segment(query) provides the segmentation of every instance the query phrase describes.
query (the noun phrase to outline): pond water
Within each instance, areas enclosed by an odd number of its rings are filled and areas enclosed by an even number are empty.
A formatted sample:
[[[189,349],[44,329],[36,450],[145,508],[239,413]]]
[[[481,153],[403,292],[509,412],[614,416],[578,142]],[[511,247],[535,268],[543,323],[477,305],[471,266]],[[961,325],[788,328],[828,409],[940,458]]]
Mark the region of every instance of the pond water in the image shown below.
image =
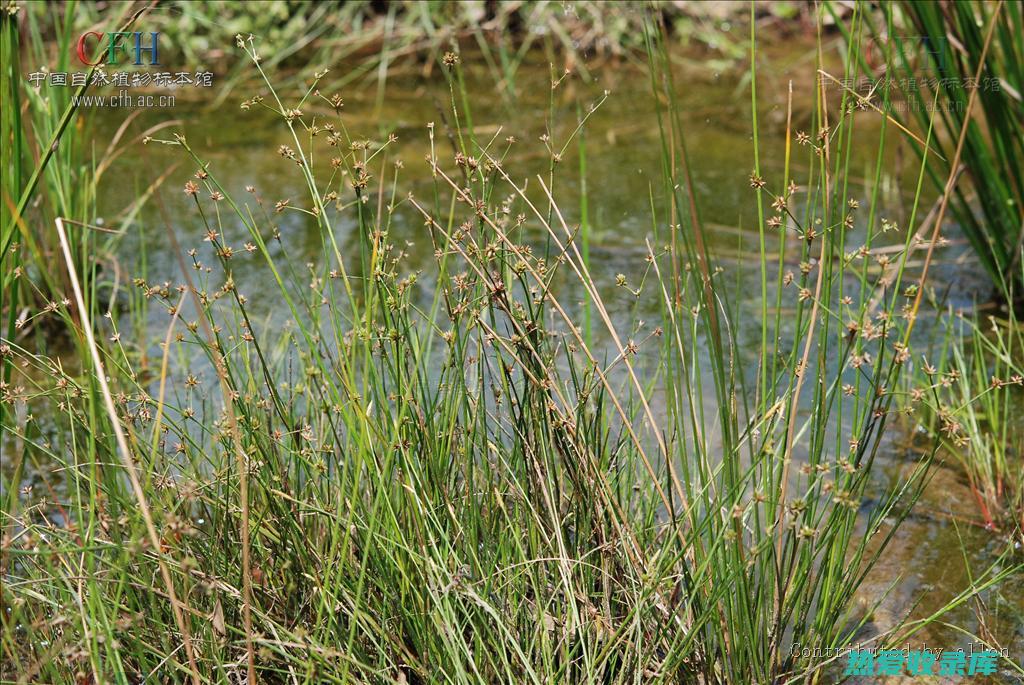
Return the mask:
[[[479,141],[517,139],[503,165],[518,182],[529,179],[532,197],[539,195],[538,173],[546,184],[549,156],[541,137],[547,132],[559,148],[578,124],[578,114],[608,96],[587,121],[584,129],[592,272],[615,321],[623,325],[657,316],[654,298],[632,298],[615,286],[618,273],[637,284],[645,270],[646,241],[652,237],[651,202],[661,205],[660,143],[649,79],[643,70],[629,63],[591,70],[591,82],[570,75],[553,91],[550,68],[539,55],[517,72],[515,98],[498,96],[481,60],[464,55],[474,137]],[[740,68],[710,69],[688,59],[679,66],[677,79],[698,202],[720,262],[733,280],[739,339],[752,341],[745,351],[756,356],[760,324],[756,316],[759,306],[756,197],[747,180],[753,166],[749,84]],[[873,629],[883,630],[904,611],[923,617],[969,583],[969,570],[987,567],[999,545],[990,533],[968,523],[977,519],[969,491],[957,470],[939,465],[921,508],[905,523],[865,589],[865,605],[890,592],[872,620]],[[261,89],[236,89],[218,108],[179,99],[174,109],[144,111],[130,126],[128,138],[172,117],[181,123],[154,136],[168,139],[172,130],[181,130],[231,195],[242,196],[251,184],[268,204],[288,198],[301,207],[308,192],[294,164],[275,153],[280,145],[293,144],[279,118],[258,108],[242,112],[237,104]],[[451,94],[437,69],[427,76],[419,66],[390,73],[382,91],[375,81],[351,83],[342,90],[344,122],[352,138],[383,142],[392,133],[399,139],[373,173],[393,174],[393,161],[402,159],[398,193],[430,194],[426,157],[430,150],[427,123],[435,122],[440,156],[452,154],[444,130],[450,116]],[[176,147],[134,144],[107,172],[99,200],[101,217],[109,223],[169,167],[177,163],[160,192],[183,248],[200,247],[204,230],[191,201],[180,191],[195,169]],[[762,175],[781,183],[788,83],[794,82],[794,130],[809,128],[815,88],[813,45],[796,41],[765,47],[759,69]],[[144,267],[149,282],[178,281],[178,266],[158,210],[150,202],[115,249],[121,271],[133,275]],[[1013,654],[1024,654],[1024,581],[1017,579],[986,595],[984,606],[969,602],[948,619],[972,632],[989,631]],[[886,159],[881,200],[885,216],[906,226],[917,171],[913,155],[893,139]],[[432,250],[421,219],[414,211],[399,211],[393,218],[393,242],[407,245],[407,270],[424,269],[418,285],[429,298]],[[310,218],[297,211],[275,215],[289,253],[303,262],[324,263],[320,238]],[[274,284],[240,258],[234,276],[256,314],[270,323],[283,316]],[[945,252],[933,276],[949,284],[953,306],[970,304],[985,288],[982,274],[957,265],[958,246]],[[578,144],[572,142],[561,159],[566,172],[554,180],[554,192],[569,223],[578,223],[580,200]],[[919,453],[912,431],[892,430],[878,474],[880,488],[894,481]],[[127,118],[125,110],[98,110],[89,114],[99,151]],[[971,642],[955,629],[933,628],[915,639],[930,646],[951,648]],[[337,227],[342,254],[359,252],[353,220]],[[863,146],[853,163],[863,179],[871,177],[876,146]],[[167,315],[154,312],[149,322],[151,340],[163,337]],[[873,141],[880,121],[869,112],[857,123]],[[808,170],[807,156],[795,155],[793,165],[797,179]],[[326,95],[334,94],[329,81],[345,72],[337,68],[319,87]],[[865,205],[870,189],[863,184],[849,191]],[[24,484],[39,484],[40,473],[28,472]],[[968,559],[960,558],[958,535],[964,538]],[[230,241],[241,245],[243,235],[227,230]],[[572,283],[561,284],[572,303]]]

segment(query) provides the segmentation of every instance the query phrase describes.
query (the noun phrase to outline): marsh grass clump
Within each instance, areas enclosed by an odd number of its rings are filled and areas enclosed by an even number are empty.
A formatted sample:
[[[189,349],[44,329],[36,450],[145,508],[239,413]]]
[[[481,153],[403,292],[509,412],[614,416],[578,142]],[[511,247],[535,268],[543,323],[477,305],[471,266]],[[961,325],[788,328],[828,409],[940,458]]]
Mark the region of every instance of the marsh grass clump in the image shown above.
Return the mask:
[[[925,363],[915,376],[909,396],[921,408],[916,413],[918,422],[941,439],[945,449],[962,469],[976,502],[983,526],[1020,542],[1024,526],[1024,427],[1021,423],[1018,409],[1024,384],[1024,339],[1021,325],[1011,307],[1002,314],[949,316],[950,323],[936,350],[934,364]]]
[[[52,229],[40,230],[40,226],[51,227],[58,216],[65,222],[76,267],[81,275],[88,301],[100,297],[100,271],[116,266],[113,252],[117,239],[133,224],[146,200],[167,176],[162,174],[149,182],[130,203],[106,221],[97,212],[97,194],[103,177],[128,146],[170,125],[163,122],[130,138],[129,130],[137,115],[130,115],[102,151],[89,147],[93,131],[87,118],[81,117],[78,99],[92,88],[99,73],[95,67],[83,72],[85,84],[77,87],[51,87],[52,72],[67,74],[76,36],[73,24],[75,5],[71,4],[60,22],[47,26],[48,17],[40,17],[37,8],[11,2],[0,9],[0,91],[4,104],[0,118],[0,137],[4,151],[0,176],[0,253],[4,263],[0,278],[0,327],[6,340],[26,341],[30,336],[49,341],[66,341],[62,318],[51,316],[55,303],[69,303],[70,285],[65,271],[54,267],[60,260],[61,248]],[[111,30],[128,30],[140,15],[131,13],[131,3],[125,3],[109,22]],[[12,369],[5,360],[2,373],[2,382],[11,383]],[[35,336],[37,325],[43,332]]]
[[[709,249],[688,169],[688,153],[664,40],[653,23],[644,36],[662,151],[660,186],[651,190],[651,229],[640,278],[618,277],[614,297],[655,298],[657,324],[620,331],[592,275],[586,235],[558,202],[555,178],[583,138],[544,133],[549,172],[526,182],[506,159],[513,142],[477,139],[459,59],[443,59],[451,103],[445,143],[432,124],[426,161],[400,163],[401,140],[361,138],[319,80],[297,93],[275,88],[250,38],[237,39],[267,89],[243,107],[269,108],[289,141],[266,153],[303,181],[304,194],[281,199],[253,186],[236,196],[221,169],[182,133],[150,142],[176,148],[193,171],[179,185],[203,232],[189,245],[167,212],[166,232],[180,268],[173,280],[135,277],[133,305],[162,322],[152,340],[146,327],[124,332],[119,310],[93,318],[78,296],[79,320],[65,307],[55,311],[77,335],[89,373],[70,374],[57,362],[6,338],[3,353],[18,377],[4,388],[5,428],[16,459],[60,463],[66,494],[25,492],[5,502],[3,673],[57,682],[434,682],[560,682],[771,683],[824,678],[834,666],[793,647],[839,648],[858,636],[894,644],[924,623],[901,623],[876,636],[857,601],[857,590],[923,488],[931,452],[888,490],[872,475],[900,379],[911,353],[918,304],[906,263],[915,246],[909,230],[882,253],[875,194],[862,212],[850,200],[849,157],[859,122],[847,100],[818,89],[812,133],[786,159],[781,175],[759,168],[755,92],[752,188],[759,205],[760,345],[752,356],[739,336],[728,272]],[[411,268],[393,229],[413,216],[434,256],[429,268]],[[301,264],[281,215],[298,216],[320,240],[319,260]],[[276,305],[261,317],[238,264],[275,286]],[[58,406],[59,430],[45,434],[25,417],[42,402]],[[1006,576],[1003,569],[981,572],[955,603]],[[572,314],[570,295],[585,301],[585,325]],[[405,174],[424,181],[410,194]]]
[[[670,2],[605,2],[581,0],[571,3],[532,2],[520,3],[426,3],[409,0],[380,3],[363,2],[320,5],[274,0],[263,0],[255,6],[206,0],[169,1],[150,7],[142,6],[147,30],[161,33],[161,54],[168,63],[205,64],[224,76],[217,104],[224,104],[229,92],[253,85],[253,74],[245,63],[233,62],[230,47],[236,34],[252,35],[281,48],[265,56],[264,68],[274,70],[279,83],[294,84],[314,76],[321,66],[351,62],[354,66],[338,77],[341,85],[358,84],[376,92],[379,105],[390,78],[394,73],[432,71],[452,40],[477,48],[498,94],[512,104],[523,87],[520,69],[541,52],[583,71],[594,67],[594,62],[617,64],[635,59],[643,50],[642,25],[653,10],[666,20],[679,40],[696,44],[722,65],[743,58],[743,41],[717,29],[719,23],[743,16],[745,7],[719,5],[713,20],[699,9]],[[50,12],[44,4],[10,2],[5,5],[32,17],[44,32],[74,31],[76,36],[104,22],[104,5],[96,3],[74,3],[66,14]],[[759,13],[782,23],[806,19],[809,13],[795,4],[776,3],[759,7]]]

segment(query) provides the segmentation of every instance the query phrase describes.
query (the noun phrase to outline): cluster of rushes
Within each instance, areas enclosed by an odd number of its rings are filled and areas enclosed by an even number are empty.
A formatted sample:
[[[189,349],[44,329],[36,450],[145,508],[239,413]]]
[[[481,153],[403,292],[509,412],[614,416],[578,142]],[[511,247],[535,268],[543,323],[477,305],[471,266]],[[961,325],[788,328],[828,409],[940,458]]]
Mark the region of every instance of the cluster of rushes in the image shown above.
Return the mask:
[[[19,506],[32,493],[4,493],[3,677],[59,682],[557,682],[776,683],[826,680],[838,664],[792,650],[793,643],[836,651],[864,633],[871,615],[856,600],[865,578],[920,495],[939,440],[904,477],[883,491],[872,469],[888,423],[924,382],[909,380],[915,326],[938,233],[921,244],[879,219],[877,206],[886,142],[883,126],[866,220],[849,198],[857,107],[818,88],[812,140],[788,130],[782,177],[765,180],[758,160],[756,72],[751,87],[755,159],[750,181],[759,208],[761,342],[752,356],[737,337],[728,270],[714,264],[692,188],[679,106],[663,33],[649,23],[643,37],[662,146],[660,187],[653,187],[644,288],[659,301],[659,325],[637,341],[617,329],[591,275],[585,193],[577,223],[555,201],[556,166],[574,150],[586,175],[581,122],[561,144],[543,138],[551,162],[548,177],[517,181],[503,159],[515,141],[478,140],[456,51],[440,59],[451,97],[451,152],[428,126],[431,154],[414,169],[430,181],[425,195],[403,193],[396,141],[367,143],[347,130],[339,97],[321,95],[315,82],[291,101],[273,86],[250,38],[237,41],[265,82],[266,95],[245,102],[275,111],[292,142],[277,151],[308,186],[306,198],[235,197],[184,134],[149,141],[178,147],[196,172],[183,186],[206,230],[203,244],[180,246],[172,217],[165,224],[182,273],[175,283],[135,278],[127,346],[119,319],[83,281],[61,220],[57,222],[69,294],[42,312],[72,331],[87,373],[77,373],[9,338],[4,338],[3,426],[20,461],[41,457],[64,465],[66,493]],[[390,233],[396,211],[419,215],[436,260],[430,273],[410,272]],[[232,270],[240,258],[259,263],[281,298],[271,326],[256,320]],[[298,264],[274,218],[283,212],[302,212],[323,243],[321,263]],[[1021,569],[999,558],[942,609],[957,607]],[[868,633],[878,646],[900,645],[941,613]],[[52,436],[32,428],[33,403],[55,405],[61,426]],[[939,370],[951,382],[927,385],[936,407],[950,406],[938,394],[961,387],[952,368]],[[342,253],[337,233],[345,220],[357,226],[359,253]],[[145,322],[155,310],[167,313],[165,335],[149,341]],[[1008,364],[1018,363],[1019,339],[996,338]],[[923,154],[910,225],[914,225],[928,158]],[[927,249],[925,268],[911,275],[907,261]],[[992,395],[1017,381],[1007,372]],[[861,220],[867,240],[850,243]],[[313,110],[319,98],[334,115]]]

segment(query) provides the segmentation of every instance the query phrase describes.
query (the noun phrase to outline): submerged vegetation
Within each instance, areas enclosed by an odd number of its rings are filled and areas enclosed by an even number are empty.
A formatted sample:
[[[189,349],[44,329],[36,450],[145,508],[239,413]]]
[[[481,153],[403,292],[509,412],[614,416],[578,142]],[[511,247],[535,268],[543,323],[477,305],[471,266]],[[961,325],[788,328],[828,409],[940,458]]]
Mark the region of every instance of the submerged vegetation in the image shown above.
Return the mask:
[[[1019,168],[1020,158],[993,133],[926,119],[919,131],[889,115],[889,91],[873,106],[824,77],[790,87],[779,141],[763,124],[757,10],[749,8],[750,171],[743,181],[758,212],[754,238],[755,308],[740,302],[737,267],[716,255],[696,183],[666,17],[638,5],[634,53],[654,104],[658,147],[636,268],[605,289],[596,279],[590,206],[610,179],[594,175],[587,125],[611,96],[570,70],[553,69],[541,140],[519,140],[481,124],[457,39],[431,55],[446,98],[439,119],[416,127],[429,152],[424,160],[402,154],[408,141],[352,122],[326,69],[304,83],[278,75],[259,40],[239,33],[235,51],[259,82],[241,103],[241,126],[266,112],[286,142],[266,150],[290,183],[235,192],[242,170],[175,121],[147,128],[127,152],[169,148],[178,159],[112,227],[93,225],[96,188],[128,135],[124,126],[96,164],[75,146],[70,106],[22,86],[17,57],[45,42],[30,16],[4,15],[4,117],[3,502],[2,680],[20,682],[559,682],[778,683],[840,680],[846,664],[835,651],[858,642],[897,649],[963,606],[981,604],[1024,570],[1012,541],[1023,525],[1019,395],[1024,340],[1012,307],[997,318],[953,321],[934,300],[943,208],[969,212],[976,205],[959,181],[991,144],[1003,168]],[[871,594],[869,580],[926,490],[935,460],[956,453],[995,541],[964,587],[951,587],[929,612],[876,620],[888,592]],[[145,230],[166,240],[177,267],[173,276],[97,268],[97,240],[114,252],[144,202],[149,204]],[[901,143],[917,149],[906,229],[884,217],[881,188],[891,149]],[[920,450],[890,478],[879,467],[903,412],[927,427]],[[815,71],[845,83],[866,75],[853,40],[838,75],[825,61],[826,6],[815,13]],[[847,37],[864,37],[878,17],[861,5],[840,19]],[[991,11],[979,31],[1009,50],[1018,44]],[[400,228],[413,225],[430,263],[414,262]],[[573,83],[570,126],[555,126],[555,103]],[[543,156],[544,173],[527,175],[520,166],[522,148]],[[991,273],[1012,301],[1011,274],[1013,258]],[[970,637],[1001,650],[987,617]],[[316,260],[297,250],[297,230],[316,237]],[[807,111],[795,112],[793,88],[810,93]],[[164,179],[189,201],[177,214]],[[1024,674],[1013,654],[999,663],[1006,674]],[[928,345],[920,331],[944,327],[941,343]],[[926,181],[938,177],[939,194],[933,212]],[[785,151],[781,163],[767,163],[767,146]],[[989,102],[965,105],[964,122]]]

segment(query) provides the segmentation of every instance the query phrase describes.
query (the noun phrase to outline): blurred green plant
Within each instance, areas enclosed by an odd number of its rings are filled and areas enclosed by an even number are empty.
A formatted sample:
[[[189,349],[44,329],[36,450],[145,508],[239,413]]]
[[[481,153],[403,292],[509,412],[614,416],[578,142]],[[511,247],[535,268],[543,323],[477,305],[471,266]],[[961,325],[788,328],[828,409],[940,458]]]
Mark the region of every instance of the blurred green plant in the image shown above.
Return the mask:
[[[1024,100],[1024,10],[1019,2],[973,0],[962,2],[907,2],[879,4],[877,13],[867,9],[869,31],[854,42],[853,57],[878,84],[899,92],[908,115],[893,107],[886,111],[897,120],[912,120],[924,131],[934,124],[936,130],[927,164],[929,178],[940,193],[952,174],[958,175],[949,204],[953,217],[971,245],[1001,298],[1024,304],[1024,285],[1020,267],[1024,250]],[[966,123],[960,169],[949,168]],[[974,91],[978,100],[968,119],[968,101]],[[911,145],[920,158],[925,153],[921,145],[910,139]],[[986,53],[985,37],[995,21],[992,39]],[[837,22],[849,42],[853,38],[842,22]]]

